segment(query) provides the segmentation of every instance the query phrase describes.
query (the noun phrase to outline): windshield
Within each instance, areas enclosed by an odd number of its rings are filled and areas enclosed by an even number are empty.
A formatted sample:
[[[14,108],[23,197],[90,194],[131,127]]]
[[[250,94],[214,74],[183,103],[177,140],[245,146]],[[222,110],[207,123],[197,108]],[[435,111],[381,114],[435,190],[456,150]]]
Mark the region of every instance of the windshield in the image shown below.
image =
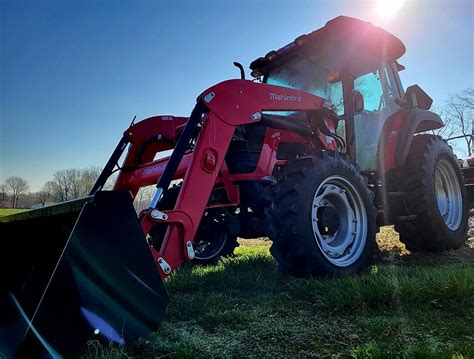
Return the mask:
[[[267,83],[274,85],[296,89],[321,97],[332,103],[334,111],[339,115],[344,113],[343,104],[342,85],[340,81],[336,83],[331,84],[327,81],[330,71],[318,66],[306,59],[302,59],[289,65],[275,70],[268,76]]]
[[[332,72],[306,59],[301,59],[286,66],[274,70],[268,77],[266,82],[269,84],[296,89],[324,98],[331,103],[335,112],[339,115],[344,115],[342,85],[341,81],[333,83],[328,83],[328,77]],[[389,75],[387,65],[370,73],[359,75],[355,80],[353,88],[363,94],[365,106],[364,110],[370,112],[378,112],[390,109],[390,113],[395,111],[399,108],[395,105],[396,90]]]
[[[354,90],[360,92],[364,100],[364,109],[354,114],[354,120],[356,143],[356,157],[361,169],[369,171],[375,170],[377,164],[376,159],[379,137],[386,119],[399,108],[395,100],[399,95],[389,67],[383,65],[375,71],[357,75],[354,81]],[[324,98],[331,103],[335,112],[340,116],[344,114],[342,82],[328,83],[328,76],[332,72],[306,59],[300,59],[290,64],[274,70],[268,77],[266,82],[269,84],[296,89]],[[341,121],[337,129],[337,135],[345,138],[345,122]],[[285,115],[294,115],[294,112],[286,112]]]

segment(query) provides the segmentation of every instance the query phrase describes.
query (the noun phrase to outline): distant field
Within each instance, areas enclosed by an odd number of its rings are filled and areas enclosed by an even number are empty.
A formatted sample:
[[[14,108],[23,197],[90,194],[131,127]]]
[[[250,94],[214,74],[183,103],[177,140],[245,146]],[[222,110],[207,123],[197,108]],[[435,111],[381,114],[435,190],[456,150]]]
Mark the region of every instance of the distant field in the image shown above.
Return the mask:
[[[260,358],[459,358],[474,358],[474,244],[465,245],[461,249],[440,254],[413,254],[405,250],[392,228],[386,227],[377,235],[381,252],[371,270],[361,275],[331,279],[317,278],[297,279],[281,274],[269,252],[270,242],[263,240],[242,240],[234,258],[226,258],[215,267],[197,267],[185,266],[177,270],[165,283],[171,299],[168,309],[168,318],[158,331],[145,340],[117,349],[91,342],[82,358]]]
[[[20,209],[4,208],[0,208],[0,216],[3,216],[12,214],[22,212],[27,210],[29,209]]]

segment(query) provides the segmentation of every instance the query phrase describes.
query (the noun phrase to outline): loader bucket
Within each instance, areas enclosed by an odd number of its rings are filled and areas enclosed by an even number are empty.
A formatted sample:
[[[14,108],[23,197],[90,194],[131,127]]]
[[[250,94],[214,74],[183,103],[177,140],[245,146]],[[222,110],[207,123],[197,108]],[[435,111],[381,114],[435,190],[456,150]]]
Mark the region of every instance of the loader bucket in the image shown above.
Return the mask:
[[[159,323],[164,316],[168,300],[166,291],[161,280],[128,193],[111,191],[98,192],[95,196],[0,218],[0,257],[2,269],[0,300],[0,356],[43,357],[69,357],[77,355],[89,339],[99,339],[118,344],[146,335],[157,329]]]

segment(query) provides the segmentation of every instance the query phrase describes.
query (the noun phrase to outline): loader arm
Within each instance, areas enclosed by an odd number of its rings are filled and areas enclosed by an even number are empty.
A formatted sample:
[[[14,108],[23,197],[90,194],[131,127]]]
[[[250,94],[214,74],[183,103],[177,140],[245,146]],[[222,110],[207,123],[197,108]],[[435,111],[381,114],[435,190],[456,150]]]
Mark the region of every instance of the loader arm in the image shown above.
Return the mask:
[[[213,86],[201,94],[196,105],[157,185],[157,193],[149,208],[142,217],[141,224],[145,235],[149,233],[154,222],[168,223],[168,229],[159,252],[150,247],[162,278],[167,277],[173,269],[188,260],[192,259],[194,255],[193,247],[195,235],[210,195],[219,174],[236,126],[245,124],[261,122],[263,116],[262,111],[311,111],[324,107],[325,99],[301,91],[244,80],[229,80]],[[189,163],[177,201],[173,210],[159,212],[159,199],[174,177],[181,161],[191,135],[199,126],[203,126],[198,136],[195,148]]]

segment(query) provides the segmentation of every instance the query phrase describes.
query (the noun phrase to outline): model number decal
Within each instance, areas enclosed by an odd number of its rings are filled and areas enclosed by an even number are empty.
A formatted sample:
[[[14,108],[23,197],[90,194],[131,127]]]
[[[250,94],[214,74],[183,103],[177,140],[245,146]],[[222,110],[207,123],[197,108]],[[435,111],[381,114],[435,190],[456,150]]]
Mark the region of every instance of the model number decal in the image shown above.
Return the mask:
[[[143,175],[147,175],[150,174],[164,171],[164,170],[166,166],[167,165],[164,164],[156,166],[148,168],[147,168],[143,171]]]

